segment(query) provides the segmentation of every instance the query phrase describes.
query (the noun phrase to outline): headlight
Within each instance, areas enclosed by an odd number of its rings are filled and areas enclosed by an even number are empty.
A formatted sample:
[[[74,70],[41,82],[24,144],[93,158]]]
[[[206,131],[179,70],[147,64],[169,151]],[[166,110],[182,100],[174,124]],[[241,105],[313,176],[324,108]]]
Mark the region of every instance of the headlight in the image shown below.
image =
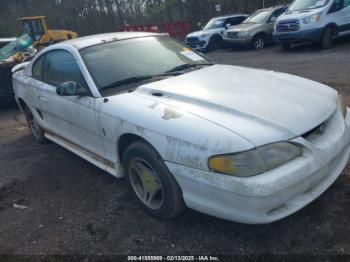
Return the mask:
[[[303,23],[306,24],[314,23],[320,21],[320,20],[322,13],[317,13],[319,14],[312,15],[307,17],[303,19]]]
[[[199,37],[204,38],[206,38],[210,35],[208,34],[203,34]]]
[[[248,32],[244,31],[242,31],[238,33],[238,36],[241,37],[247,37],[248,36]]]
[[[278,167],[301,156],[302,156],[302,149],[296,145],[288,142],[281,142],[260,147],[256,149],[240,153],[227,155],[216,156],[209,158],[209,170],[227,175],[241,177],[248,177],[258,175]]]
[[[345,119],[347,115],[347,105],[345,101],[341,95],[339,95],[339,105],[342,113],[344,117]]]

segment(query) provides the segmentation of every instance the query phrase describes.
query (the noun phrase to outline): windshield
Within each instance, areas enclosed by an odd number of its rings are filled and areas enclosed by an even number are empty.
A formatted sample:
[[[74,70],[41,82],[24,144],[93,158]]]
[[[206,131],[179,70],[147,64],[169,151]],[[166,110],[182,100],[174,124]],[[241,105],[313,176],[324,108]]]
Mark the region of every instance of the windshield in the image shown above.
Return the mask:
[[[300,11],[304,10],[313,9],[319,8],[325,6],[329,3],[330,0],[296,0],[290,5],[289,10],[292,11]]]
[[[81,50],[81,54],[99,90],[101,90],[118,82],[122,83],[123,81],[134,78],[138,78],[146,76],[153,76],[167,73],[175,68],[184,66],[206,64],[211,63],[208,60],[181,44],[168,37],[160,36],[158,37],[145,37],[107,43],[94,46]]]
[[[266,23],[266,22],[270,16],[271,15],[271,11],[258,11],[256,12],[246,19],[243,23],[247,24],[248,23],[261,24]]]
[[[211,19],[208,23],[204,28],[204,30],[215,29],[222,28],[226,25],[225,24],[226,19],[221,19],[215,18],[217,19]]]

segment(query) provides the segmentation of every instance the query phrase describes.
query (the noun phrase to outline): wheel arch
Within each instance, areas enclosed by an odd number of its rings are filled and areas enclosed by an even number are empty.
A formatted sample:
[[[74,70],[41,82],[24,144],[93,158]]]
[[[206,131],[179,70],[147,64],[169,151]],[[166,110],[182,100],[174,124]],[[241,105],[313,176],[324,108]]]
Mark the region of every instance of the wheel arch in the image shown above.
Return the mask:
[[[253,37],[253,39],[258,36],[262,36],[265,37],[269,34],[263,31],[258,31],[260,32],[255,33]]]
[[[213,39],[217,38],[218,39],[222,40],[222,36],[218,33],[214,33],[210,38],[210,40]]]
[[[320,37],[322,38],[323,35],[328,28],[331,28],[335,30],[336,31],[334,31],[337,36],[338,32],[338,25],[336,23],[332,22],[333,23],[329,23],[323,28],[322,33]]]
[[[126,149],[131,145],[139,141],[143,141],[144,142],[151,147],[160,155],[159,151],[148,141],[143,137],[139,135],[132,133],[126,133],[119,137],[117,144],[118,159],[120,162],[122,166],[123,164],[123,156],[125,152]]]
[[[25,109],[27,106],[27,105],[24,100],[20,97],[17,99],[17,102],[19,106],[22,111],[25,111]]]

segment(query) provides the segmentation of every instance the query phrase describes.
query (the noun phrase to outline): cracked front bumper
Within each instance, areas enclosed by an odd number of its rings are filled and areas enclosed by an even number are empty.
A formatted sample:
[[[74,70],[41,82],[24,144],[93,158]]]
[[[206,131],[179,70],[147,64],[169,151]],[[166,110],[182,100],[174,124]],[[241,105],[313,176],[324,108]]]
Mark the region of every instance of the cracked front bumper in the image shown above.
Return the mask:
[[[263,224],[273,222],[286,217],[298,211],[316,199],[334,183],[348,163],[350,152],[350,111],[345,122],[339,109],[329,122],[327,129],[324,133],[307,139],[298,138],[293,141],[304,146],[304,155],[297,159],[278,168],[257,176],[246,178],[233,177],[199,170],[167,162],[166,164],[181,186],[185,202],[189,208],[217,217],[233,221],[249,224]]]

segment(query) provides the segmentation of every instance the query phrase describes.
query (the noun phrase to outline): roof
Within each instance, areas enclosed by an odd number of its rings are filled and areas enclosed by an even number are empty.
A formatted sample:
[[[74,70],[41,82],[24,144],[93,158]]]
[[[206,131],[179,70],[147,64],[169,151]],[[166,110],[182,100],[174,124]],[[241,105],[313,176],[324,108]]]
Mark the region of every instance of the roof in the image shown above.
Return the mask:
[[[153,36],[157,36],[162,35],[157,33],[139,32],[117,32],[115,33],[110,33],[94,35],[77,38],[63,42],[61,43],[64,44],[69,44],[74,46],[78,49],[82,49],[88,47],[104,43],[123,40],[131,39],[135,38]]]
[[[281,5],[277,6],[273,6],[257,10],[257,11],[261,12],[262,11],[272,11],[283,8],[288,8],[288,5]]]
[[[43,16],[35,16],[31,17],[25,17],[17,19],[18,21],[25,20],[29,20],[40,19],[44,19],[47,17]]]
[[[0,38],[0,43],[8,42],[12,42],[16,40],[18,38]]]
[[[242,13],[234,13],[236,14],[231,14],[215,17],[211,18],[214,19],[222,19],[234,17],[241,16],[249,16],[248,14]]]

